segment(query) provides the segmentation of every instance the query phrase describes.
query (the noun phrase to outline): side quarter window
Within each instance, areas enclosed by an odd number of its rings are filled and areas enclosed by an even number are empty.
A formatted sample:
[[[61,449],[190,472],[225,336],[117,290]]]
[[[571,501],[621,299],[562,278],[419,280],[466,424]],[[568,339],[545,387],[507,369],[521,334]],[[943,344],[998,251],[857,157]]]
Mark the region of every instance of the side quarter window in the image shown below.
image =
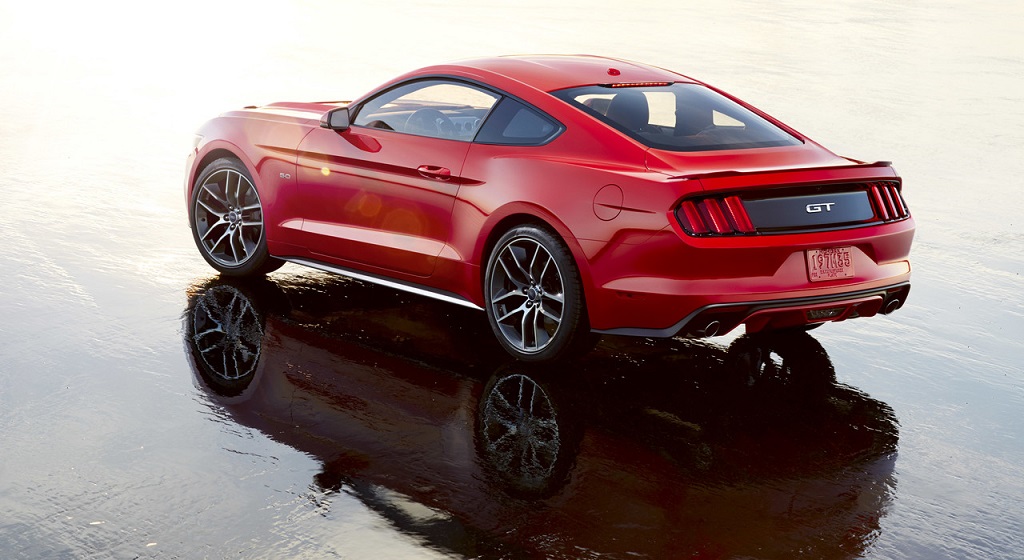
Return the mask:
[[[514,99],[505,97],[501,101],[483,125],[476,138],[476,143],[511,145],[542,145],[556,137],[564,129],[561,125],[546,115]]]
[[[422,80],[404,84],[381,93],[362,104],[353,122],[353,126],[376,128],[421,136],[466,141],[472,141],[480,124],[499,98],[496,94],[463,83],[444,80]]]

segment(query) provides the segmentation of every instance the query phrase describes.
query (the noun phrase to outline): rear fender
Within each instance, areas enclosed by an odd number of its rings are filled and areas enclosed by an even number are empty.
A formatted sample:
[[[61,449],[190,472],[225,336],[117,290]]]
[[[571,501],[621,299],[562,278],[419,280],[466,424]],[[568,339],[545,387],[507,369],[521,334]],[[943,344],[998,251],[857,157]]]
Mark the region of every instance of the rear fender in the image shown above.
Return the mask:
[[[483,286],[487,261],[490,253],[500,236],[510,229],[519,225],[532,223],[540,225],[554,231],[565,243],[573,257],[579,271],[586,299],[592,283],[592,275],[586,255],[580,243],[565,224],[556,218],[553,214],[542,207],[524,202],[516,202],[505,205],[488,216],[480,231],[485,235],[480,235],[472,252],[471,262],[479,265],[479,279],[472,284],[480,288],[479,302],[483,303]]]

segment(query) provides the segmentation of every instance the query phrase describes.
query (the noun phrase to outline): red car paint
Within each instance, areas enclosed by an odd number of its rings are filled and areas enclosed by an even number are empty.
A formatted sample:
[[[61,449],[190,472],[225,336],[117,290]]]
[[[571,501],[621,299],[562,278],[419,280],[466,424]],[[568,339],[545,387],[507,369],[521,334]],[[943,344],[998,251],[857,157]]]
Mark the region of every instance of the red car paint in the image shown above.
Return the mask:
[[[535,223],[555,233],[568,249],[578,270],[586,308],[586,328],[602,333],[660,336],[722,334],[745,322],[748,331],[798,326],[894,311],[902,305],[909,290],[909,253],[915,225],[901,197],[901,179],[887,162],[865,163],[841,157],[750,106],[687,77],[642,64],[596,57],[542,56],[481,59],[424,68],[399,77],[352,103],[281,103],[229,112],[204,124],[188,162],[185,197],[190,201],[205,166],[225,155],[239,159],[250,174],[261,199],[266,246],[271,257],[348,273],[477,308],[488,307],[483,280],[490,253],[501,235],[518,224]],[[671,82],[713,91],[792,137],[790,145],[676,152],[651,146],[557,94],[582,86],[628,86],[650,93]],[[428,77],[464,83],[515,99],[561,126],[554,138],[532,145],[509,145],[423,136],[358,124],[359,110],[381,92]],[[797,211],[832,210],[830,195],[851,190],[871,199],[873,183],[892,186],[870,205],[872,217],[851,223],[717,235],[689,233],[676,213],[683,201],[717,194],[748,210],[759,200],[785,197]],[[851,277],[811,282],[806,251],[848,247],[852,260]],[[322,127],[327,112],[348,105],[357,122],[340,130]]]

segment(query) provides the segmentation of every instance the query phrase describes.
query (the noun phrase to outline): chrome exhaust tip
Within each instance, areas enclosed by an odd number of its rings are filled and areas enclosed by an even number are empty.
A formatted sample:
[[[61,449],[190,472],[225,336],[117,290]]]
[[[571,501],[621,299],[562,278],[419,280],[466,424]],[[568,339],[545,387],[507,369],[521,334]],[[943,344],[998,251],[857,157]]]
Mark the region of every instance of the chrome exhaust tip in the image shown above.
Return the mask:
[[[703,330],[702,333],[704,336],[711,337],[717,335],[721,326],[720,321],[714,320],[709,322]]]
[[[898,309],[903,304],[899,298],[894,298],[887,303],[883,311],[883,314],[890,314]]]

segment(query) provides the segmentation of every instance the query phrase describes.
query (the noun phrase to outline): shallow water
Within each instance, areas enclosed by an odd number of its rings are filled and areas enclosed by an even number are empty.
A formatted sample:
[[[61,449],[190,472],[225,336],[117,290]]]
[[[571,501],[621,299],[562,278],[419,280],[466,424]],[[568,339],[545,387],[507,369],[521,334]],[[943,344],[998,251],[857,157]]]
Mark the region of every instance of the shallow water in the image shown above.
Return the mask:
[[[142,9],[133,4],[67,6],[45,3],[0,5],[0,395],[0,554],[10,558],[258,557],[432,557],[1017,558],[1024,526],[1024,302],[1022,298],[1024,178],[1024,43],[1018,38],[1024,7],[1008,2],[887,3],[786,1],[763,4],[730,1],[716,4],[660,2],[624,13],[610,4],[521,2],[515,9],[475,2],[356,4],[321,2],[223,4],[184,2]],[[702,342],[608,340],[570,372],[512,366],[497,358],[482,315],[287,266],[256,287],[219,283],[195,250],[184,216],[181,173],[193,131],[202,121],[230,107],[281,100],[350,98],[411,67],[457,58],[517,52],[586,52],[640,60],[682,71],[736,94],[845,156],[895,161],[918,226],[911,300],[893,316],[826,326],[790,345],[734,335]],[[253,377],[232,387],[212,386],[201,355],[217,355],[218,342],[196,338],[197,309],[238,319]],[[521,421],[533,438],[502,439],[523,387],[545,404]],[[747,375],[763,355],[772,357],[776,375]],[[528,463],[509,450],[532,449]]]

